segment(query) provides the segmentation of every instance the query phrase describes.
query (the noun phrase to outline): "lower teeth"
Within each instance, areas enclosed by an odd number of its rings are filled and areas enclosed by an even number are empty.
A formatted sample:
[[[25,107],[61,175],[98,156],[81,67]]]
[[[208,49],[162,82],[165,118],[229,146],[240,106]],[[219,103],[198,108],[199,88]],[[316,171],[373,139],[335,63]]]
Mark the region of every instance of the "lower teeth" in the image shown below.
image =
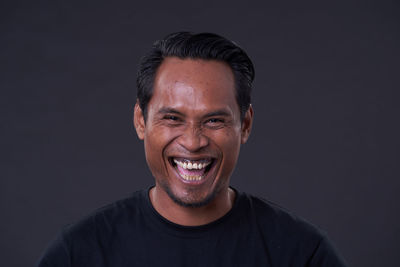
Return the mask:
[[[204,177],[202,176],[193,176],[182,174],[181,173],[181,177],[186,180],[190,181],[194,181],[194,180],[198,181],[202,179]]]

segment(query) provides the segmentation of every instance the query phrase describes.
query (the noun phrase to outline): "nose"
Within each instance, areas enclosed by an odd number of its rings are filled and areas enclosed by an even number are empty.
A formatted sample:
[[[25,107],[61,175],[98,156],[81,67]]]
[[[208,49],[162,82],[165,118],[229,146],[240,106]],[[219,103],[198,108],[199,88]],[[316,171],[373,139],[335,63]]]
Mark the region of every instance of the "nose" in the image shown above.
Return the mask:
[[[205,147],[210,143],[208,139],[205,135],[204,136],[199,126],[194,125],[188,125],[185,129],[181,136],[179,137],[178,142],[178,143],[188,151],[191,152],[195,152],[200,150]]]

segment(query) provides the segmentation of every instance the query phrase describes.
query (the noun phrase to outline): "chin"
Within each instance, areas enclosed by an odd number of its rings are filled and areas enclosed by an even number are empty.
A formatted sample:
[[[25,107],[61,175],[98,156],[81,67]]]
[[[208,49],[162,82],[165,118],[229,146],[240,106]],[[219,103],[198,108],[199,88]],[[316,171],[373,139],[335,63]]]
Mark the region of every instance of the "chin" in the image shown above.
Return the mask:
[[[209,204],[215,199],[218,194],[220,190],[213,190],[210,192],[208,192],[206,196],[203,196],[202,192],[195,192],[198,190],[194,189],[185,189],[187,190],[185,194],[185,196],[180,196],[175,192],[174,191],[169,184],[164,183],[160,183],[161,188],[165,191],[171,200],[178,205],[182,207],[194,208],[207,206]]]
[[[194,208],[207,206],[215,197],[217,193],[214,191],[209,194],[204,198],[200,199],[196,199],[182,198],[177,197],[171,190],[168,190],[166,191],[169,197],[177,204],[183,207],[185,207]]]

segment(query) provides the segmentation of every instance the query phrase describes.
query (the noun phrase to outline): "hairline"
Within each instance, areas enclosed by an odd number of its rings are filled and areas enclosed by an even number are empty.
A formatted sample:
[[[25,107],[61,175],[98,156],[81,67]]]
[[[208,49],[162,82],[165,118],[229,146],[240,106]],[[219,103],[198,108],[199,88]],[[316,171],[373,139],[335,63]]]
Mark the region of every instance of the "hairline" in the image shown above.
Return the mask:
[[[159,64],[155,70],[154,74],[152,78],[150,86],[151,88],[150,92],[151,92],[150,96],[145,109],[143,110],[142,111],[144,119],[145,124],[147,120],[147,118],[148,106],[154,94],[155,86],[155,82],[160,68],[166,59],[171,58],[176,58],[182,60],[204,61],[213,62],[211,61],[223,63],[225,65],[230,69],[233,79],[234,92],[235,96],[235,101],[237,105],[239,111],[240,117],[240,121],[242,122],[244,117],[244,113],[242,116],[242,112],[240,104],[238,98],[238,91],[239,93],[238,82],[235,73],[235,71],[230,64],[226,61],[221,59],[215,58],[190,57],[192,56],[183,57],[175,55],[163,55]],[[249,108],[251,104],[247,105],[246,113]],[[139,103],[139,98],[138,101]]]

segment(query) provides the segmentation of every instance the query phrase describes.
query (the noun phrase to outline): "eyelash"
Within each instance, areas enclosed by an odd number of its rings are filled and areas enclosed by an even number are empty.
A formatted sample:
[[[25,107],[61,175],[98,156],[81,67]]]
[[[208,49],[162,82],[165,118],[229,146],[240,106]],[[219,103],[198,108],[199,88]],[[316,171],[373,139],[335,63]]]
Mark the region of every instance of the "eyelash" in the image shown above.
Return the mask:
[[[216,123],[222,123],[225,121],[222,119],[216,118],[213,118],[209,119],[205,122]]]
[[[219,126],[223,124],[225,122],[224,119],[220,118],[210,118],[205,121],[205,124],[207,124],[211,126]],[[162,118],[167,121],[168,121],[173,124],[180,124],[181,120],[178,116],[170,115],[166,115]]]
[[[176,116],[170,115],[168,115],[164,117],[164,119],[169,120],[176,121],[180,119]]]

